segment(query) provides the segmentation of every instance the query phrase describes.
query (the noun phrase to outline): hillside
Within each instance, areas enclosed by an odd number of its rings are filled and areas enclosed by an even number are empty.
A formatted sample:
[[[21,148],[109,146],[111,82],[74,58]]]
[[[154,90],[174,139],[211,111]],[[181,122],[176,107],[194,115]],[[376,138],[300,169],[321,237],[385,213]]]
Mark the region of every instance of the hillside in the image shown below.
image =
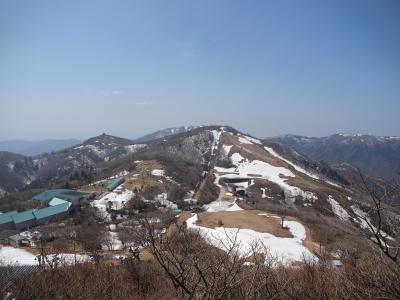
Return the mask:
[[[134,144],[129,140],[104,134],[102,135],[89,139],[81,144],[61,150],[30,157],[4,152],[0,161],[1,169],[0,176],[5,178],[0,185],[3,190],[9,192],[14,192],[20,190],[36,188],[41,188],[64,183],[69,180],[80,179],[91,180],[96,174],[96,170],[103,163],[110,162],[135,152],[146,145]]]
[[[81,141],[74,139],[48,139],[46,140],[36,141],[16,140],[12,140],[0,141],[0,151],[4,151],[16,153],[23,155],[29,156],[33,156],[38,155],[43,153],[61,150],[81,143]]]
[[[327,169],[286,146],[254,138],[229,127],[208,126],[154,140],[144,144],[133,144],[128,140],[104,134],[90,139],[79,145],[49,155],[27,158],[13,154],[4,155],[3,162],[15,166],[25,160],[33,178],[40,181],[42,187],[63,186],[67,181],[82,192],[88,192],[95,197],[67,217],[54,223],[35,227],[35,232],[46,235],[51,234],[54,239],[47,244],[47,254],[57,251],[68,258],[78,249],[78,257],[85,260],[72,266],[72,259],[58,267],[57,272],[75,271],[74,276],[80,272],[106,270],[111,266],[116,266],[109,274],[134,267],[153,282],[169,282],[166,276],[181,276],[176,267],[184,269],[190,283],[197,276],[223,277],[230,268],[249,278],[248,274],[259,274],[261,270],[272,272],[287,272],[278,275],[287,278],[296,270],[326,268],[325,274],[352,266],[349,278],[357,270],[353,265],[359,261],[368,263],[366,268],[371,269],[371,256],[376,257],[380,247],[375,244],[377,236],[387,242],[390,248],[397,244],[399,238],[398,221],[399,211],[386,205],[382,220],[378,219],[369,195],[363,190],[345,182],[341,175]],[[0,210],[29,209],[22,204],[33,196],[27,192],[11,194],[0,199]],[[25,250],[13,256],[11,247],[4,247],[0,252],[0,259],[10,259],[18,266],[21,258],[31,266],[36,266],[35,255]],[[115,190],[107,191],[102,181],[117,178],[121,182]],[[23,279],[40,281],[42,277],[32,278],[28,276]],[[334,285],[349,279],[339,278]],[[28,184],[24,188],[29,189],[34,185]],[[25,284],[28,288],[37,285]]]
[[[240,198],[246,207],[283,214],[291,214],[300,218],[306,223],[320,226],[322,231],[334,230],[326,226],[332,221],[323,222],[324,218],[334,218],[344,222],[357,230],[363,229],[360,211],[369,207],[369,199],[360,189],[346,185],[346,180],[339,174],[328,170],[290,149],[274,143],[262,141],[243,134],[230,127],[208,126],[173,135],[152,141],[146,144],[132,144],[129,140],[104,134],[87,140],[80,145],[49,154],[28,158],[13,154],[3,155],[3,176],[11,178],[3,182],[5,191],[61,186],[68,182],[80,185],[118,174],[134,174],[149,184],[150,195],[155,196],[157,191],[166,194],[169,201],[183,207],[185,195],[191,194],[198,204],[204,205],[220,200],[230,202]],[[168,179],[159,185],[160,178],[149,177],[144,174],[152,174],[152,170],[160,170],[160,176]],[[128,181],[137,186],[135,177],[127,177]],[[315,220],[315,214],[320,214],[319,218]],[[17,168],[18,172],[11,171]],[[235,195],[237,189],[239,194]]]
[[[400,137],[379,137],[367,135],[353,135],[337,134],[332,136],[317,138],[311,138],[302,136],[288,135],[268,139],[266,140],[288,146],[316,161],[324,161],[332,165],[339,165],[342,163],[350,164],[359,168],[364,172],[374,177],[378,177],[389,180],[400,176]]]
[[[182,126],[180,127],[176,127],[163,129],[143,136],[134,140],[135,143],[144,143],[159,139],[173,135],[187,132],[193,129],[200,127],[201,126]]]

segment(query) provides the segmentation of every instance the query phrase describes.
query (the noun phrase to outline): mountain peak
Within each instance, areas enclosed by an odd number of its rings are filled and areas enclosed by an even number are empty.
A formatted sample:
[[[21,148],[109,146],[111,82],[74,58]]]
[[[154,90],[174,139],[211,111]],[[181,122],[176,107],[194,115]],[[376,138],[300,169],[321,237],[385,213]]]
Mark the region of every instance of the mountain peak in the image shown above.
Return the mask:
[[[86,145],[90,144],[91,145],[100,145],[104,146],[109,145],[107,146],[118,145],[128,145],[133,143],[130,140],[123,138],[106,134],[107,133],[101,133],[103,134],[88,139],[82,144]]]

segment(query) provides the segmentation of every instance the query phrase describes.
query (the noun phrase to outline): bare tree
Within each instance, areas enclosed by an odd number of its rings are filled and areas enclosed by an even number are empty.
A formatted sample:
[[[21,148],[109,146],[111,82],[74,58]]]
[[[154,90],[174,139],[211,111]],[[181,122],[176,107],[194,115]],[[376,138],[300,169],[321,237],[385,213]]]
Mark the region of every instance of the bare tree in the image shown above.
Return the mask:
[[[161,235],[160,230],[146,220],[144,220],[138,238],[142,245],[148,248],[156,260],[169,277],[176,290],[178,295],[190,299],[197,297],[205,299],[220,299],[225,296],[239,286],[242,279],[240,275],[245,267],[244,258],[240,256],[237,250],[238,243],[235,236],[231,238],[229,245],[224,245],[227,251],[223,251],[206,243],[201,235],[197,232],[189,230],[183,225],[174,224],[166,234]]]
[[[390,237],[382,229],[384,222],[384,213],[388,208],[391,199],[397,196],[400,196],[400,186],[398,182],[392,182],[379,185],[367,182],[365,176],[358,169],[358,173],[361,179],[362,184],[362,188],[368,195],[372,203],[372,216],[376,218],[376,227],[367,216],[358,216],[365,221],[374,237],[373,242],[381,249],[384,254],[394,262],[399,263],[399,254],[400,246],[394,244]]]

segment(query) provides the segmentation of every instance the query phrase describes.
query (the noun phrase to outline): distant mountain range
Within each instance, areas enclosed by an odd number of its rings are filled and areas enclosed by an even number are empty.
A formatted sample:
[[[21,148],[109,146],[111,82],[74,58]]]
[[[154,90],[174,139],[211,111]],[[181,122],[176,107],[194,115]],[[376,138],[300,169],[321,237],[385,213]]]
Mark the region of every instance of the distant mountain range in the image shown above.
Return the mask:
[[[77,177],[95,177],[99,174],[104,173],[111,175],[117,171],[123,171],[131,162],[132,154],[137,159],[149,159],[165,157],[171,147],[177,151],[184,148],[184,152],[179,152],[179,159],[187,158],[192,163],[199,159],[197,146],[187,146],[182,144],[181,138],[187,136],[193,136],[199,133],[212,131],[211,126],[188,126],[164,129],[142,137],[134,141],[105,134],[91,138],[82,143],[77,140],[48,140],[39,142],[9,141],[0,143],[0,190],[9,192],[42,187],[67,181]],[[354,166],[360,168],[362,172],[373,177],[389,180],[400,176],[400,137],[378,137],[366,135],[348,135],[338,134],[327,137],[317,138],[291,135],[287,135],[263,140],[264,145],[275,148],[281,153],[304,167],[309,168],[345,185],[354,176],[355,172]],[[231,128],[229,132],[238,132]],[[75,176],[77,171],[80,176]]]
[[[400,137],[387,136],[383,137],[382,136],[339,134],[329,136],[317,138],[294,135],[288,135],[271,138],[266,139],[266,140],[291,147],[298,152],[316,161],[324,161],[338,168],[343,168],[345,162],[360,169],[371,176],[388,180],[400,177]]]
[[[157,131],[143,136],[139,138],[134,140],[135,143],[144,143],[159,139],[173,135],[187,132],[196,128],[202,127],[200,126],[182,126],[180,127],[168,128]]]
[[[17,140],[10,140],[0,141],[0,151],[4,151],[16,153],[21,154],[27,156],[33,156],[44,153],[48,152],[56,151],[70,147],[81,143],[81,141],[76,139],[48,139],[44,140],[37,141]]]

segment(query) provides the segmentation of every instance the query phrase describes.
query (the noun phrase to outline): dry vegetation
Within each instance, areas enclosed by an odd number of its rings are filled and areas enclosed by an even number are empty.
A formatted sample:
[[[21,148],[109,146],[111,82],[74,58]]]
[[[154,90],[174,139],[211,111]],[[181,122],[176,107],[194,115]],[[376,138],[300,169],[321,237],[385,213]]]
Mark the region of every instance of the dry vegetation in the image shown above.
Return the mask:
[[[379,299],[400,299],[400,267],[384,256],[372,254],[364,258],[351,257],[342,259],[344,265],[340,268],[333,268],[330,262],[322,257],[318,264],[305,263],[294,266],[274,266],[274,261],[263,262],[263,258],[257,254],[257,245],[255,245],[253,255],[249,255],[253,264],[245,264],[249,259],[242,258],[232,249],[226,252],[217,249],[205,243],[199,235],[186,229],[177,223],[173,234],[164,237],[161,242],[154,226],[145,222],[142,228],[135,233],[138,242],[147,247],[147,258],[143,254],[140,261],[130,258],[122,261],[118,264],[109,264],[102,262],[48,269],[21,277],[8,289],[16,299]]]
[[[231,212],[227,211],[219,212],[213,212],[211,213],[207,212],[198,214],[198,224],[201,226],[210,228],[221,227],[221,221],[223,226],[227,228],[231,228],[250,229],[259,232],[270,233],[278,237],[293,237],[289,230],[281,227],[280,220],[279,218],[271,217],[267,217],[263,215],[259,215],[262,211],[249,210],[244,211],[235,211]]]

